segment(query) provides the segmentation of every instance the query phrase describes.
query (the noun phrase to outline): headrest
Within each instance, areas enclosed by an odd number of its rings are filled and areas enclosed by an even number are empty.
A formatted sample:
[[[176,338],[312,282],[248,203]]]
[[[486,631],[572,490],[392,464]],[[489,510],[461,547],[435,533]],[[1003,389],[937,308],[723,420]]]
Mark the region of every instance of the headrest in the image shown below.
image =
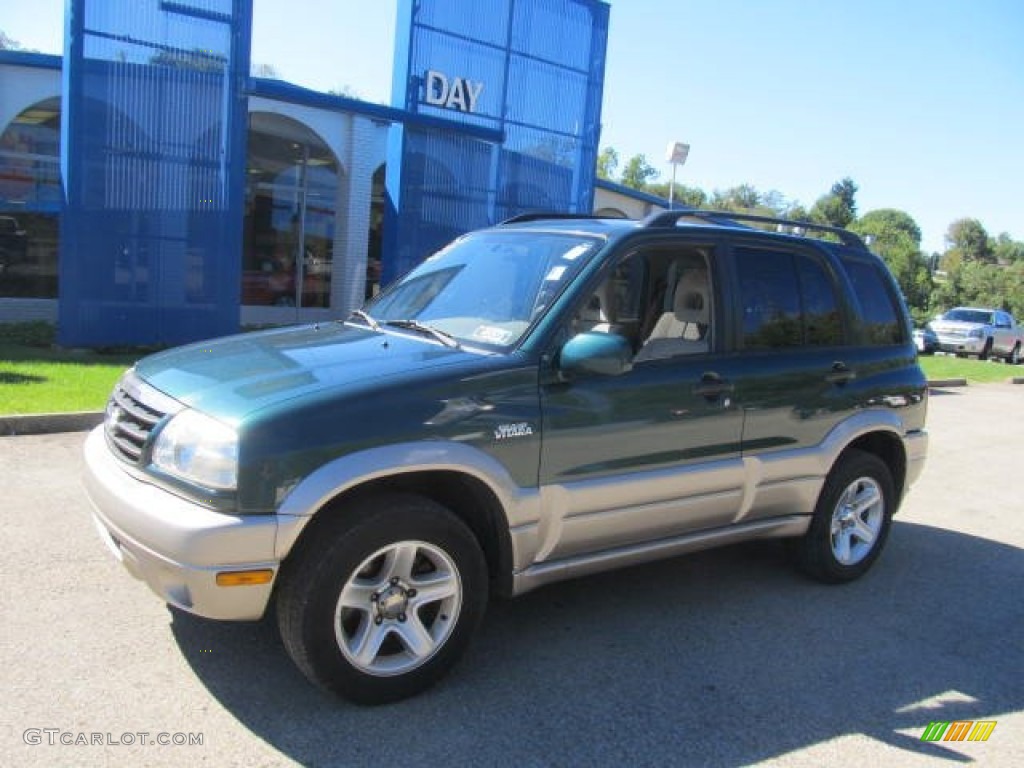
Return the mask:
[[[608,322],[608,318],[599,294],[595,293],[588,301],[580,313],[580,317],[584,322],[597,323]]]
[[[684,322],[710,324],[710,312],[707,275],[703,269],[692,269],[683,274],[677,284],[673,301],[673,312],[677,320]]]

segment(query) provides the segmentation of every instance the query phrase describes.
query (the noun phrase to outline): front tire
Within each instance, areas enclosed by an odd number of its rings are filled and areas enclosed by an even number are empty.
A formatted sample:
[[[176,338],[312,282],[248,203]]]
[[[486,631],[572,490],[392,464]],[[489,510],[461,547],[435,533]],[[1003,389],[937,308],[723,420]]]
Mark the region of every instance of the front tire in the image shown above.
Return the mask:
[[[858,578],[868,571],[881,552],[888,535],[895,502],[895,489],[891,474],[887,467],[876,455],[853,449],[843,456],[829,474],[818,501],[810,527],[805,536],[796,542],[796,561],[801,570],[814,579],[827,583],[845,583]]]
[[[1012,365],[1019,365],[1021,358],[1021,345],[1018,341],[1014,346],[1010,353],[1006,359],[1007,364]]]
[[[450,511],[426,498],[407,494],[380,494],[359,499],[335,517],[315,522],[282,572],[277,597],[279,630],[289,655],[309,680],[358,704],[383,704],[415,695],[438,681],[460,658],[482,618],[487,602],[488,577],[483,553],[471,530]]]
[[[986,340],[986,341],[982,351],[979,353],[978,357],[979,361],[985,361],[989,359],[993,346],[993,340],[990,338]]]

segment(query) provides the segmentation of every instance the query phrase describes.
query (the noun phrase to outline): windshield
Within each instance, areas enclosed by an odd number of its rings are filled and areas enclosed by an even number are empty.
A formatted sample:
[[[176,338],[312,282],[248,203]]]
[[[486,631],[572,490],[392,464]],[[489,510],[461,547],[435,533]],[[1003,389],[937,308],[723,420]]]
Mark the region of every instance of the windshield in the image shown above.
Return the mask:
[[[943,319],[949,321],[955,321],[982,324],[991,324],[992,316],[990,312],[982,310],[962,309],[954,309],[949,311],[944,315]]]
[[[471,346],[506,349],[516,344],[534,320],[540,317],[601,246],[599,239],[575,235],[529,232],[487,231],[462,238],[429,258],[386,291],[365,310],[381,325],[413,320]]]

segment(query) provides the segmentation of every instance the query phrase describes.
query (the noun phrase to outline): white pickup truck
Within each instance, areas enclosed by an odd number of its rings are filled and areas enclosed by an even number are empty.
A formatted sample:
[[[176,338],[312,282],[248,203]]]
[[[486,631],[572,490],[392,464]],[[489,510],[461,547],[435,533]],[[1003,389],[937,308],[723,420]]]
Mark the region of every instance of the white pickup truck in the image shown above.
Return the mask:
[[[937,335],[940,350],[961,355],[975,354],[981,361],[993,356],[1001,357],[1011,364],[1019,364],[1024,343],[1024,331],[1011,314],[1005,311],[987,308],[956,307],[937,317],[929,326]]]

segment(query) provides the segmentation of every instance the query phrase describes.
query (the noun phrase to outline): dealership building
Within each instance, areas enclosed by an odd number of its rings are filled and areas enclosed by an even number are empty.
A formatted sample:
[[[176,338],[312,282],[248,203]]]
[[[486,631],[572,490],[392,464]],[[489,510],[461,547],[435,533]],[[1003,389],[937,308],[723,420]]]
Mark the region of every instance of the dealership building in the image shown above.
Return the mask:
[[[380,288],[457,235],[527,211],[591,212],[637,217],[666,206],[663,200],[595,179],[609,15],[607,4],[593,0],[492,0],[483,13],[477,0],[398,0],[391,106],[316,91],[278,80],[250,76],[252,5],[246,0],[70,0],[63,56],[0,50],[0,322],[40,319],[58,323],[60,343],[70,346],[177,343],[237,331],[240,327],[341,318]]]

